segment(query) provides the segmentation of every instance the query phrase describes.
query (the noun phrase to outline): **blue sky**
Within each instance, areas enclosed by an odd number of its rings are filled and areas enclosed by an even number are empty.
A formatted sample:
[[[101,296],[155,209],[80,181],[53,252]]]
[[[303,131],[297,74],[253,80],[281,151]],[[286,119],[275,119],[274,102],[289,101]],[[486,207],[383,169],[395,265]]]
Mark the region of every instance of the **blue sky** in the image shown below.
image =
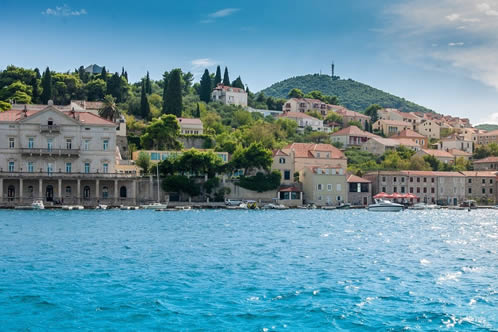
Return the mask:
[[[232,79],[239,75],[252,91],[257,91],[288,77],[310,73],[329,73],[331,60],[335,61],[337,74],[344,78],[351,78],[413,101],[442,113],[470,118],[473,123],[498,122],[498,0],[410,0],[392,1],[350,0],[319,0],[297,1],[288,0],[216,1],[108,1],[31,1],[1,0],[0,5],[1,19],[0,24],[2,51],[0,55],[0,69],[10,64],[32,68],[49,66],[54,70],[65,71],[94,63],[105,66],[111,71],[120,71],[124,65],[132,81],[138,80],[148,69],[153,79],[160,79],[163,72],[177,67],[194,72],[198,78],[205,67],[213,71],[217,64],[228,66]]]

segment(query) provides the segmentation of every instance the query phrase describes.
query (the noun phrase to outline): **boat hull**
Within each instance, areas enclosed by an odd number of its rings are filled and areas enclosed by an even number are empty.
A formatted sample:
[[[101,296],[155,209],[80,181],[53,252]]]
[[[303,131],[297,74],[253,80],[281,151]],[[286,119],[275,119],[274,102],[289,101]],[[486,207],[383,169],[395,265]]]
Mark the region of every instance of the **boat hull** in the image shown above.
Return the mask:
[[[368,209],[368,211],[377,212],[398,212],[403,210],[403,207],[401,206],[369,206]]]

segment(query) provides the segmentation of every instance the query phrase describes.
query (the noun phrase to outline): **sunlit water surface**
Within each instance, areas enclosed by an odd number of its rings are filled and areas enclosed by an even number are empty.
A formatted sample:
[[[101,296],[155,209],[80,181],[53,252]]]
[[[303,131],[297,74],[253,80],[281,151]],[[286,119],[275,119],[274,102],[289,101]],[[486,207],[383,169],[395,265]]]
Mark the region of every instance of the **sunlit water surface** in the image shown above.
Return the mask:
[[[339,211],[301,210],[275,211],[192,211],[166,212],[143,211],[0,211],[0,330],[201,330],[263,331],[330,330],[498,330],[498,210],[462,211],[407,211],[399,213],[376,213],[360,210]]]

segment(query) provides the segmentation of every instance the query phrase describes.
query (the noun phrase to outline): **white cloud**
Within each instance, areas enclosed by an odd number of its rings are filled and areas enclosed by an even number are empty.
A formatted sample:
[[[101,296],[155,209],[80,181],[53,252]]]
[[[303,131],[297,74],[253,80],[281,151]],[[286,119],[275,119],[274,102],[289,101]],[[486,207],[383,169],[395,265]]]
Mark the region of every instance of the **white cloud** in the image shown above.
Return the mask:
[[[219,10],[210,14],[209,13],[209,17],[216,18],[220,18],[232,15],[234,13],[240,10],[241,9],[235,8],[224,8],[226,9]]]
[[[386,22],[392,27],[385,34],[389,39],[396,41],[399,53],[407,61],[424,66],[431,62],[440,70],[455,72],[481,82],[498,90],[498,35],[495,31],[498,31],[498,0],[487,0],[484,4],[482,0],[404,0],[386,10],[387,18]],[[434,44],[449,46],[445,48],[434,48]],[[396,22],[403,22],[403,24],[392,24]]]
[[[54,8],[56,9],[48,8],[46,10],[42,11],[42,14],[48,16],[77,16],[86,15],[87,13],[86,9],[74,10],[66,4],[62,5],[64,6],[58,6]]]
[[[498,112],[494,113],[492,113],[489,115],[481,119],[478,120],[479,124],[498,124]]]
[[[199,59],[195,59],[191,62],[193,67],[195,68],[206,67],[210,67],[216,64],[216,62],[211,59],[207,58],[201,58]]]

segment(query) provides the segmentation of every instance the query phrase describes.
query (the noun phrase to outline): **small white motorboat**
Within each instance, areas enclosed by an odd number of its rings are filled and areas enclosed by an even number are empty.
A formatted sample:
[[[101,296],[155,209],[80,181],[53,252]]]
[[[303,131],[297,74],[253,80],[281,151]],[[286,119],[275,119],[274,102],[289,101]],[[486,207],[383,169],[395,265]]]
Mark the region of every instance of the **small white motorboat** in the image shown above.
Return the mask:
[[[379,212],[398,212],[403,210],[404,206],[401,204],[395,203],[387,200],[377,199],[376,199],[374,204],[372,204],[368,205],[368,211]]]
[[[156,210],[157,209],[165,209],[168,207],[168,203],[164,203],[157,202],[149,204],[139,206],[144,209]]]
[[[419,203],[417,203],[410,207],[409,208],[409,209],[414,210],[431,210],[438,209],[442,208],[439,205],[433,204]]]
[[[62,210],[84,210],[84,206],[80,205],[64,205],[63,207],[62,205]]]
[[[43,200],[34,200],[32,204],[31,205],[32,209],[37,210],[42,210],[44,209],[44,205]]]
[[[108,206],[103,204],[99,204],[96,208],[96,209],[101,210],[107,210],[108,208]]]

